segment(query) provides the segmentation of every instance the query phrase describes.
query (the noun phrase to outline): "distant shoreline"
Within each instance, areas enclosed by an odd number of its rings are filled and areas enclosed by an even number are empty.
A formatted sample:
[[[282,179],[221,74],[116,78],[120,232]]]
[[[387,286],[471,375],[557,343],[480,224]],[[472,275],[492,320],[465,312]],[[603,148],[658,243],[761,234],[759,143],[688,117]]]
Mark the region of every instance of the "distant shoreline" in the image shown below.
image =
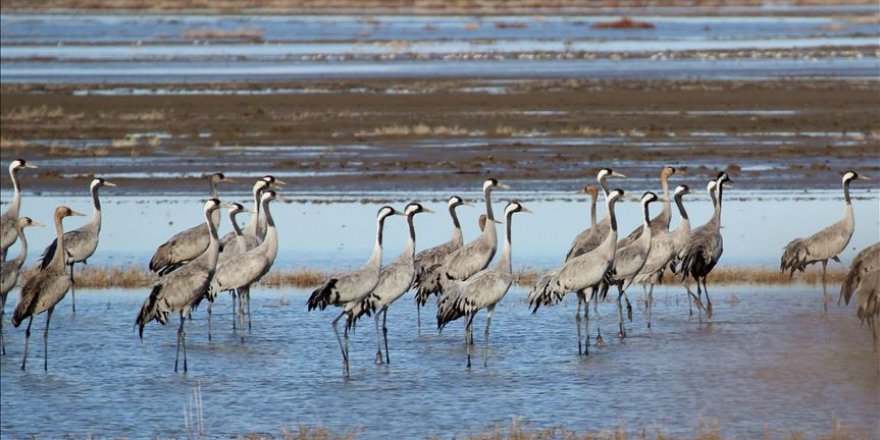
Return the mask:
[[[798,273],[793,277],[780,273],[776,268],[762,267],[717,267],[710,275],[708,281],[712,284],[733,285],[737,284],[760,285],[793,285],[797,284],[816,285],[821,283],[821,272],[811,267],[805,273]],[[158,278],[147,270],[133,265],[117,267],[89,266],[77,266],[75,278],[77,288],[107,289],[114,288],[145,288],[151,286]],[[273,269],[260,283],[261,287],[278,288],[288,287],[301,288],[313,288],[318,286],[335,273],[332,272],[306,268],[290,269]],[[515,285],[530,287],[546,269],[515,269]],[[848,268],[829,268],[827,273],[828,283],[833,285],[842,282]],[[667,272],[663,284],[673,286],[680,285],[672,273]],[[20,283],[31,275],[35,269],[31,268],[25,270],[20,279]],[[830,291],[834,292],[837,287],[831,286]]]

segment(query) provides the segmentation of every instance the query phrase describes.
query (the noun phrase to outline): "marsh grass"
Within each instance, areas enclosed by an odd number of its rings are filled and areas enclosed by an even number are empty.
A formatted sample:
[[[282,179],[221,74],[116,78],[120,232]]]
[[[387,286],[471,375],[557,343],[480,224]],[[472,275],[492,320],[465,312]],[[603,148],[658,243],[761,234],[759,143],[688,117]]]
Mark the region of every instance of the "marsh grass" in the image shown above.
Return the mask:
[[[116,288],[144,288],[150,286],[159,278],[143,268],[132,265],[116,267],[101,267],[89,265],[77,265],[75,279],[77,288],[93,288],[97,289]],[[729,285],[740,284],[759,285],[782,285],[797,284],[816,285],[821,283],[821,271],[812,268],[801,274],[795,274],[794,278],[770,268],[723,267],[714,270],[708,279],[709,283]],[[273,270],[261,280],[260,285],[264,287],[279,288],[287,287],[302,288],[310,288],[317,287],[334,274],[316,269],[299,268],[289,269]],[[514,273],[514,282],[519,286],[532,286],[545,271],[520,266]],[[845,268],[828,270],[828,283],[832,285],[840,283],[845,275]],[[676,286],[679,282],[675,275],[668,272],[664,278],[664,284]],[[22,280],[32,276],[36,269],[31,267],[23,272]]]

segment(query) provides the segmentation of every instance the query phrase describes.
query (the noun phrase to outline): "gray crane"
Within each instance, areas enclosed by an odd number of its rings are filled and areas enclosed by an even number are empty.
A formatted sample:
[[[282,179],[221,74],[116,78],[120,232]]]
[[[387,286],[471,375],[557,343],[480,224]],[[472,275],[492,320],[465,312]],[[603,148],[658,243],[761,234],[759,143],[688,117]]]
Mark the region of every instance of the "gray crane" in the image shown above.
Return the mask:
[[[653,192],[647,192],[640,198],[643,214],[643,231],[633,240],[629,240],[627,245],[623,245],[618,241],[613,263],[600,287],[601,299],[605,299],[610,286],[618,286],[617,304],[619,321],[619,337],[626,338],[626,330],[623,316],[621,299],[624,297],[626,290],[632,283],[645,264],[652,247],[653,236],[649,211],[649,204],[659,199]],[[631,315],[631,307],[627,298],[627,309]],[[626,243],[626,239],[620,241]]]
[[[609,228],[606,236],[600,245],[587,252],[570,259],[545,282],[535,286],[528,294],[528,303],[534,314],[541,305],[549,306],[560,302],[566,293],[575,291],[578,301],[578,307],[576,313],[576,319],[578,338],[578,355],[589,354],[589,318],[588,309],[589,303],[606,273],[613,264],[617,246],[617,222],[614,210],[614,205],[624,194],[623,190],[616,189],[606,194],[606,210],[609,220]],[[580,313],[582,304],[586,307],[584,315],[587,339],[585,351],[582,344],[583,338],[581,327],[582,320]]]
[[[854,294],[856,298],[857,308],[857,315],[862,323],[866,323],[872,333],[873,346],[875,353],[878,348],[878,334],[875,320],[880,314],[880,242],[879,242],[865,248],[857,254],[848,271],[842,284],[838,304],[843,300],[848,305]]]
[[[245,305],[247,309],[247,327],[251,328],[249,287],[260,280],[271,269],[277,255],[278,245],[278,239],[276,227],[268,205],[278,197],[275,191],[267,190],[261,193],[261,202],[262,214],[267,220],[267,228],[264,240],[256,247],[230,259],[218,267],[210,286],[208,298],[212,302],[219,292],[229,290],[239,290],[239,319],[243,320]],[[241,322],[242,330],[245,323]]]
[[[664,231],[668,232],[672,217],[671,204],[671,200],[669,196],[669,189],[668,178],[676,173],[675,167],[666,166],[661,169],[660,176],[663,198],[663,207],[659,214],[650,220],[650,224],[651,230],[655,237],[659,233]],[[618,242],[618,248],[623,247],[628,245],[639,237],[644,229],[640,226],[633,230],[630,234]]]
[[[44,371],[48,371],[48,344],[49,326],[54,308],[63,298],[71,286],[70,278],[67,272],[64,257],[64,236],[62,222],[63,218],[71,216],[85,216],[65,206],[58,206],[54,213],[54,221],[57,235],[58,251],[46,269],[38,272],[26,281],[21,290],[12,319],[13,326],[17,328],[27,317],[29,321],[25,332],[25,343],[21,369],[25,371],[27,358],[30,331],[34,316],[47,311],[46,325],[44,335]]]
[[[406,215],[389,206],[384,206],[377,212],[377,233],[374,248],[370,259],[358,270],[339,276],[331,277],[320,287],[311,294],[307,304],[309,311],[316,309],[324,310],[328,306],[344,307],[348,303],[363,297],[375,288],[378,283],[382,264],[382,246],[384,222],[391,215]],[[343,375],[349,378],[348,335],[348,325],[344,331],[344,343],[339,335],[337,325],[339,320],[349,312],[345,308],[332,322],[332,327],[340,347],[343,359]]]
[[[837,222],[806,238],[798,238],[793,240],[785,246],[780,265],[781,272],[789,271],[792,277],[795,270],[804,271],[808,265],[821,261],[822,267],[823,301],[825,315],[827,316],[828,302],[826,275],[828,260],[840,261],[838,256],[846,247],[850,240],[854,230],[854,216],[849,191],[850,182],[855,179],[870,180],[865,176],[861,176],[854,171],[850,170],[844,173],[842,180],[845,204],[844,217]]]
[[[660,228],[654,233],[652,225],[652,238],[651,249],[643,267],[634,279],[634,283],[648,284],[646,304],[648,318],[646,327],[651,328],[652,322],[653,293],[654,285],[662,282],[664,272],[668,268],[684,245],[690,233],[690,222],[681,198],[690,191],[688,185],[679,185],[675,190],[673,196],[681,217],[678,227],[673,231],[669,231],[665,228]]]
[[[276,178],[272,175],[266,175],[255,183],[252,190],[254,205],[251,218],[247,225],[243,229],[243,234],[245,238],[248,250],[252,249],[259,245],[263,240],[265,236],[267,224],[265,216],[261,215],[261,193],[266,190],[274,188],[279,188],[287,183]],[[229,233],[224,239],[231,238]]]
[[[683,282],[690,276],[697,282],[697,293],[698,307],[702,298],[700,284],[702,281],[702,290],[705,294],[707,302],[705,308],[710,319],[712,315],[712,304],[707,290],[706,279],[718,262],[723,252],[723,238],[720,230],[721,226],[721,217],[723,194],[723,189],[732,183],[727,172],[721,171],[716,178],[715,193],[716,197],[713,217],[705,224],[693,230],[688,240],[679,255],[681,259],[679,274]]]
[[[473,204],[465,201],[456,195],[450,197],[447,203],[449,213],[453,223],[453,231],[450,240],[437,246],[423,250],[414,256],[415,276],[413,283],[413,287],[417,289],[423,283],[425,279],[432,270],[442,264],[451,253],[462,247],[463,243],[463,237],[461,227],[456,212],[456,208],[460,206],[473,206]],[[428,297],[417,295],[415,296],[417,307],[417,326],[420,330],[420,310],[425,304]]]
[[[188,369],[184,324],[186,319],[207,295],[210,284],[215,272],[219,254],[219,242],[214,214],[223,206],[217,198],[211,198],[204,204],[205,224],[208,230],[209,239],[206,248],[201,254],[185,263],[177,269],[159,279],[153,287],[149,296],[145,301],[136,318],[139,336],[142,341],[145,324],[155,320],[163,325],[168,324],[170,313],[179,313],[180,323],[177,333],[177,342],[174,371],[178,372],[178,363],[181,344],[183,345],[183,369],[186,373]]]
[[[487,226],[481,233],[479,237],[451,253],[443,263],[432,270],[425,280],[420,285],[417,292],[417,300],[423,305],[431,295],[442,293],[445,284],[451,280],[462,281],[488,266],[495,254],[497,247],[497,232],[494,224],[497,223],[494,217],[491,201],[491,192],[495,189],[508,189],[510,188],[493,177],[483,182],[483,193],[486,206]]]
[[[165,275],[177,269],[187,262],[192,260],[203,254],[208,245],[210,236],[207,225],[201,224],[175,234],[158,248],[151,259],[149,269],[161,276]],[[217,199],[217,184],[221,182],[232,182],[233,180],[218,172],[207,176],[210,184],[211,194],[211,199]],[[220,210],[214,210],[212,215],[213,227],[217,229],[220,223]]]
[[[247,251],[247,244],[243,235],[242,230],[236,219],[237,214],[244,212],[250,212],[244,206],[238,203],[232,203],[229,209],[229,219],[233,229],[230,239],[227,240],[229,234],[221,239],[221,249],[218,258],[218,268],[234,257],[238,256]],[[209,298],[209,302],[207,307],[208,321],[208,341],[212,339],[211,327],[212,307],[214,298]],[[235,290],[230,290],[233,301],[233,318],[236,314],[235,297]],[[236,329],[235,318],[233,320],[233,329]]]
[[[388,348],[387,329],[386,325],[388,308],[395,301],[406,293],[411,287],[417,271],[415,260],[416,237],[414,223],[414,215],[421,213],[433,213],[431,209],[424,208],[420,203],[411,203],[403,210],[406,216],[409,233],[408,242],[403,252],[394,260],[381,270],[378,283],[375,288],[361,299],[350,302],[346,306],[349,311],[347,325],[350,329],[362,315],[373,315],[376,329],[377,343],[376,364],[383,364],[381,339],[384,339],[385,351],[385,362],[390,364],[390,353]],[[381,314],[382,320],[382,336],[380,339],[379,328],[379,319]],[[450,204],[450,210],[454,209]]]
[[[590,251],[602,243],[607,236],[610,225],[610,215],[606,212],[601,221],[590,228],[580,233],[574,240],[566,257],[566,261]],[[621,178],[625,178],[626,176],[609,168],[603,168],[597,174],[597,179],[607,200],[609,193],[607,179],[611,177]]]
[[[6,211],[0,217],[0,261],[5,261],[7,250],[17,239],[16,224],[18,220],[21,202],[21,190],[18,175],[19,170],[27,168],[37,168],[35,165],[28,163],[23,159],[16,159],[11,162],[9,166],[9,172],[13,186],[13,199]]]
[[[71,282],[72,312],[76,313],[75,302],[74,264],[79,263],[87,264],[87,259],[94,254],[98,245],[102,221],[102,214],[98,191],[102,186],[115,187],[115,184],[102,178],[94,178],[90,184],[90,192],[93,200],[94,210],[92,219],[82,227],[65,233],[64,237],[66,256],[66,263],[69,267]],[[57,240],[53,240],[51,244],[45,248],[41,258],[41,269],[45,269],[54,257],[57,245]]]
[[[16,225],[16,231],[19,236],[20,244],[20,249],[18,257],[5,261],[0,264],[0,354],[5,355],[5,343],[3,333],[3,318],[5,314],[5,305],[7,298],[9,292],[13,289],[17,282],[20,274],[20,270],[27,256],[27,243],[24,232],[24,228],[32,226],[44,226],[28,217],[20,217]]]
[[[502,253],[498,261],[494,265],[475,274],[462,281],[451,281],[447,286],[438,304],[437,314],[438,328],[441,329],[450,322],[461,317],[466,317],[466,330],[467,368],[471,369],[471,342],[473,338],[473,319],[478,312],[483,309],[487,309],[487,317],[484,335],[484,344],[483,364],[487,367],[490,326],[496,305],[502,300],[508,291],[513,281],[511,254],[511,242],[512,220],[513,214],[519,212],[530,213],[531,211],[516,200],[509,202],[505,209],[506,227],[505,241]]]

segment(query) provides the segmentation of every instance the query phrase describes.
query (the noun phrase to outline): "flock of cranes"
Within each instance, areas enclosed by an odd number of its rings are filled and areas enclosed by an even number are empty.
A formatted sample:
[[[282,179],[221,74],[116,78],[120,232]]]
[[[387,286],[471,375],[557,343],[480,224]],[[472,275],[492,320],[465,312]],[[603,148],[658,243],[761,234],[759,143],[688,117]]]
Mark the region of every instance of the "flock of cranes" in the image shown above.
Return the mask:
[[[485,212],[480,218],[480,236],[465,244],[456,208],[471,204],[454,195],[446,203],[453,227],[451,240],[416,253],[415,215],[434,212],[415,201],[400,211],[385,205],[377,212],[375,245],[369,260],[358,270],[331,277],[311,294],[307,302],[308,311],[335,306],[341,310],[331,323],[340,348],[344,375],[349,376],[349,332],[364,315],[373,317],[377,340],[376,363],[389,363],[387,313],[392,304],[413,288],[418,311],[435,295],[438,330],[464,317],[467,367],[471,367],[474,316],[486,309],[483,362],[487,366],[490,324],[496,307],[512,286],[512,226],[514,214],[532,212],[521,202],[513,199],[505,207],[502,222],[495,217],[491,197],[493,191],[510,188],[492,177],[482,184]],[[677,185],[670,196],[669,178],[677,172],[670,166],[660,170],[661,196],[649,191],[641,195],[642,225],[620,240],[615,205],[625,195],[622,189],[610,189],[607,180],[626,176],[606,167],[597,173],[598,188],[589,184],[580,192],[591,195],[591,226],[576,236],[561,266],[542,275],[527,294],[531,311],[560,302],[570,292],[577,298],[576,318],[579,354],[590,353],[589,305],[592,301],[597,321],[597,347],[604,344],[598,320],[598,302],[605,300],[612,286],[617,287],[618,337],[627,337],[624,314],[632,320],[632,307],[625,291],[635,282],[647,287],[646,317],[650,329],[654,287],[672,272],[688,293],[690,315],[695,304],[702,322],[704,310],[710,319],[713,311],[706,280],[724,253],[721,223],[724,190],[733,184],[724,170],[706,184],[715,211],[707,223],[692,229],[683,198],[691,189],[686,185]],[[211,195],[203,207],[204,222],[180,232],[158,247],[148,266],[158,277],[135,319],[140,338],[151,320],[166,325],[175,313],[179,319],[175,372],[183,350],[183,371],[188,371],[185,322],[204,299],[208,301],[208,336],[211,340],[211,305],[222,291],[233,294],[233,328],[251,328],[250,288],[271,270],[278,252],[278,235],[271,211],[272,202],[283,198],[275,192],[286,184],[270,175],[254,182],[252,211],[239,204],[223,204],[218,198],[217,184],[232,181],[220,172],[209,176]],[[55,209],[54,220],[57,237],[45,250],[35,272],[23,283],[11,322],[16,328],[28,319],[21,369],[25,369],[31,325],[35,316],[47,311],[44,338],[44,369],[48,369],[48,327],[55,307],[74,286],[74,264],[86,262],[97,250],[102,221],[99,188],[116,185],[98,177],[89,185],[94,205],[93,219],[79,229],[63,232],[63,218],[84,215],[62,205]],[[827,314],[826,265],[847,246],[855,228],[849,190],[852,180],[867,178],[849,170],[843,176],[845,218],[810,237],[795,239],[785,247],[780,270],[792,272],[821,261]],[[27,254],[26,227],[43,225],[28,217],[20,217],[21,193],[18,172],[34,166],[19,158],[8,166],[14,187],[12,203],[2,216],[2,303],[16,284]],[[880,316],[880,242],[861,251],[854,260],[841,288],[841,301],[857,300],[857,316],[868,324],[877,345],[876,316]],[[387,266],[382,266],[383,232],[387,218],[405,216],[409,239],[403,252]],[[218,234],[222,208],[228,209],[233,230],[221,238]],[[504,244],[500,257],[492,264],[499,243],[495,224],[505,225]],[[597,221],[597,204],[600,194],[604,197],[605,215]],[[7,260],[7,250],[18,240],[20,255]],[[663,209],[652,219],[649,207],[660,200]],[[244,228],[236,220],[243,212],[252,215]],[[681,219],[672,230],[673,200]],[[696,294],[690,289],[689,280],[696,282]],[[341,336],[338,324],[345,317]]]

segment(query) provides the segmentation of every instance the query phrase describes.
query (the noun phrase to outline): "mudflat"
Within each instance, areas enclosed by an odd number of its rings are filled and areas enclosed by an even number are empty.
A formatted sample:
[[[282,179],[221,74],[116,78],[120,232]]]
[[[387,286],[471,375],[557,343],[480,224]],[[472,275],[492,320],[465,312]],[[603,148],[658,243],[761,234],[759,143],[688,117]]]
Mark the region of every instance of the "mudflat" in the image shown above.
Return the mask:
[[[625,169],[632,177],[653,179],[662,164],[671,164],[690,174],[711,176],[719,167],[747,177],[750,188],[828,188],[845,168],[856,168],[868,175],[880,171],[880,124],[877,103],[880,82],[869,80],[682,81],[528,80],[462,79],[458,80],[349,80],[149,85],[0,85],[0,132],[3,162],[19,156],[45,164],[28,183],[28,190],[62,192],[82,186],[82,181],[95,173],[110,175],[127,191],[156,194],[205,191],[199,174],[219,170],[234,174],[274,173],[306,190],[338,190],[342,191],[456,188],[488,175],[503,175],[506,181],[529,183],[522,188],[566,190],[594,178],[596,168],[608,165]],[[4,172],[1,183],[8,189],[10,182]]]

